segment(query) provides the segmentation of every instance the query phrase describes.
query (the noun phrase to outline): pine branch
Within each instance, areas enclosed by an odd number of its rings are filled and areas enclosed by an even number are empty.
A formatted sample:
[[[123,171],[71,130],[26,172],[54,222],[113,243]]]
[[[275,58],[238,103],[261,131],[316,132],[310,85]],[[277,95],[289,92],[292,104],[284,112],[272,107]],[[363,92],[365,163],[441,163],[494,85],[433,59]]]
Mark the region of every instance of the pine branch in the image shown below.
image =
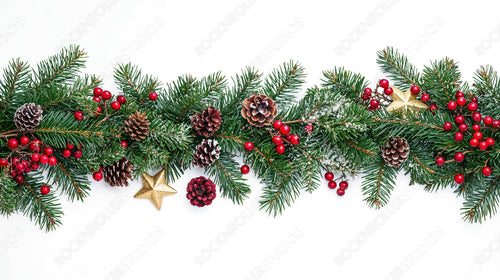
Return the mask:
[[[461,76],[455,61],[446,57],[445,59],[438,61],[431,62],[431,66],[425,66],[424,71],[423,79],[425,86],[425,91],[434,93],[433,96],[433,101],[437,103],[438,107],[445,108],[448,101],[454,100],[456,99],[455,94],[460,88],[461,81],[460,80]]]
[[[395,49],[391,47],[388,47],[384,49],[377,52],[377,62],[382,70],[389,75],[392,83],[403,90],[409,89],[412,85],[417,85],[422,88],[422,85],[419,72],[409,61],[407,57],[400,53]]]
[[[116,83],[126,97],[131,97],[135,103],[139,106],[140,110],[144,110],[156,105],[155,102],[149,99],[149,93],[159,91],[161,87],[161,84],[156,77],[149,75],[143,75],[140,69],[135,65],[129,64],[121,64],[116,67],[114,71],[114,78]]]
[[[265,79],[262,89],[262,93],[275,101],[282,110],[291,105],[295,98],[295,92],[299,90],[304,82],[305,75],[304,72],[304,68],[300,64],[290,61],[291,62],[285,63],[280,67],[273,70]]]
[[[337,101],[344,101],[342,100],[347,99],[353,102],[362,102],[361,98],[361,94],[368,85],[368,83],[362,75],[358,73],[354,73],[345,69],[342,67],[335,67],[332,71],[323,71],[324,79],[322,80],[323,86],[334,93],[333,98]]]
[[[225,94],[220,95],[218,100],[215,103],[216,108],[220,109],[222,115],[229,115],[236,110],[241,109],[241,105],[244,99],[245,99],[250,95],[258,92],[259,87],[261,82],[260,78],[261,76],[259,72],[252,68],[247,67],[243,70],[241,75],[237,75],[232,79],[233,87]]]
[[[394,187],[396,178],[397,177],[398,169],[391,167],[387,166],[381,157],[377,155],[372,162],[368,164],[366,169],[366,173],[363,177],[364,181],[362,185],[363,193],[366,201],[370,207],[380,208],[387,204],[389,200],[390,195]]]
[[[499,204],[500,186],[499,182],[500,176],[486,180],[487,184],[485,186],[477,187],[475,189],[469,196],[467,196],[462,209],[463,218],[470,222],[477,222],[481,223],[487,217],[491,217],[496,214],[498,205]]]
[[[2,113],[2,117],[5,115],[4,112],[5,109],[10,102],[10,99],[18,93],[25,90],[29,87],[30,77],[29,65],[25,62],[23,62],[19,59],[15,59],[10,62],[8,67],[4,69],[3,79],[0,83],[0,110]]]
[[[237,162],[233,160],[231,154],[223,153],[217,161],[209,167],[205,169],[207,173],[212,177],[215,177],[215,182],[219,187],[221,191],[222,197],[230,198],[233,202],[238,204],[242,204],[244,199],[246,199],[250,193],[250,187],[246,184],[245,180],[242,176],[240,171],[237,167],[239,166]]]

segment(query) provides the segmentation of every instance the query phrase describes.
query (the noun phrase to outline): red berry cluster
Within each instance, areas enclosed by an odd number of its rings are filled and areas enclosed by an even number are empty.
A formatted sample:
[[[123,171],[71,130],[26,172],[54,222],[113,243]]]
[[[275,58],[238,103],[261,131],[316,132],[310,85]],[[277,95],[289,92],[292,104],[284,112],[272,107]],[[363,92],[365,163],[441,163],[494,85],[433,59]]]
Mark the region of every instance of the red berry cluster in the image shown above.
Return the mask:
[[[81,149],[82,147],[81,143],[78,148],[73,152],[74,147],[75,149],[75,145],[73,144],[67,143],[66,146],[66,150],[65,148],[62,152],[62,156],[65,158],[68,158],[73,155],[76,159],[80,159],[82,157],[83,153]]]
[[[102,101],[106,101],[112,99],[112,95],[110,91],[104,90],[104,92],[101,88],[97,87],[92,91],[94,95],[93,100],[96,102],[100,104],[101,102]],[[112,101],[110,105],[112,109],[116,111],[120,109],[121,105],[125,104],[127,101],[124,95],[118,95],[115,101]],[[99,106],[94,114],[99,115],[100,114],[102,110],[101,106]]]
[[[338,182],[334,181],[334,174],[330,172],[326,172],[328,173],[325,173],[325,178],[328,182],[328,186],[330,189],[334,189],[337,187],[337,183]],[[345,191],[348,187],[348,182],[344,181],[341,181],[339,184],[339,189],[337,189],[337,195],[342,196],[345,194]]]
[[[42,142],[40,139],[35,139],[31,141],[27,136],[22,136],[19,140],[15,138],[9,139],[7,144],[9,149],[13,150],[13,154],[8,156],[6,159],[0,159],[0,168],[5,168],[10,175],[16,183],[21,184],[24,182],[25,178],[24,174],[36,170],[40,167],[40,164],[48,164],[54,167],[57,163],[57,158],[53,156],[54,150],[52,147],[48,146],[43,147]],[[31,152],[26,152],[25,150],[29,150]],[[43,148],[43,155],[41,153]]]
[[[288,143],[293,145],[297,145],[300,143],[300,139],[298,135],[290,133],[290,127],[287,125],[283,124],[283,122],[279,120],[273,123],[273,128],[280,133],[274,134],[273,133],[272,141],[275,146],[276,144],[276,151],[279,155],[284,153],[286,149],[285,144]]]
[[[384,95],[391,96],[394,91],[392,87],[391,88],[388,79],[380,79],[374,91],[368,87],[364,89],[362,95],[362,99],[367,102],[368,108],[371,110],[375,110],[380,109],[380,106],[382,99],[386,101],[391,101],[382,96]],[[409,89],[413,95],[418,95],[421,91],[420,86],[414,85]],[[421,95],[421,102],[429,102],[430,98],[428,94],[425,93]],[[438,108],[434,105],[431,105],[431,107],[434,106],[433,110]],[[382,94],[380,91],[382,91],[383,95]]]
[[[186,196],[190,201],[190,203],[194,206],[202,207],[211,204],[216,197],[216,187],[214,183],[210,179],[200,176],[201,177],[194,178],[188,183]]]
[[[456,94],[456,101],[453,100],[448,102],[447,107],[448,110],[453,112],[455,116],[454,121],[457,126],[458,130],[453,136],[455,141],[458,142],[464,141],[465,135],[470,135],[469,144],[471,148],[477,148],[481,151],[485,151],[489,148],[495,146],[495,140],[490,137],[484,137],[482,130],[485,132],[489,132],[491,128],[495,130],[500,128],[500,120],[493,120],[493,118],[489,116],[483,117],[478,111],[478,97],[472,97],[468,104],[463,92],[459,91]],[[438,156],[435,161],[437,166],[443,166],[445,163],[454,161],[459,163],[465,161],[465,154],[473,152],[473,149],[469,151],[455,153],[453,160],[446,161],[446,159],[442,156]],[[462,174],[456,174],[455,179],[456,184],[462,184],[465,180],[465,176]],[[443,125],[443,129],[447,132],[453,131],[453,124],[449,122],[445,122]],[[481,169],[484,176],[490,176],[492,171],[490,167],[486,166]],[[466,122],[466,116],[470,116],[473,123],[471,132],[469,126]],[[481,120],[485,126],[481,127]]]

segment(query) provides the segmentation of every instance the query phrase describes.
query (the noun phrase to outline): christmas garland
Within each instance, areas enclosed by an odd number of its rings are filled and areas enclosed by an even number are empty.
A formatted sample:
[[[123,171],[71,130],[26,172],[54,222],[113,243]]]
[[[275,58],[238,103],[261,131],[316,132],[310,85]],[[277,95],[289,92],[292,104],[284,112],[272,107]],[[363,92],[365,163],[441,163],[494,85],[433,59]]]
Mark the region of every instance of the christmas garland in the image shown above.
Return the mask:
[[[191,167],[203,168],[209,179],[202,176],[191,180],[185,194],[191,204],[199,207],[210,205],[217,195],[217,186],[221,195],[240,205],[248,196],[251,189],[244,177],[251,169],[264,186],[260,200],[260,208],[272,215],[278,215],[304,191],[311,192],[322,185],[321,173],[338,195],[343,195],[348,187],[347,178],[363,173],[362,189],[368,205],[378,208],[388,203],[398,175],[402,171],[431,192],[450,186],[465,199],[462,211],[464,219],[471,222],[480,222],[497,212],[500,184],[500,152],[495,144],[500,126],[500,78],[490,66],[482,67],[476,72],[473,85],[462,81],[456,62],[447,58],[433,62],[420,73],[402,54],[389,47],[379,52],[377,62],[388,77],[370,87],[365,77],[342,68],[325,71],[322,86],[309,87],[301,100],[295,98],[304,82],[304,68],[294,61],[285,63],[266,76],[252,68],[246,68],[229,82],[220,72],[198,79],[187,74],[163,86],[156,77],[143,74],[139,68],[130,64],[118,65],[113,76],[120,91],[116,96],[100,87],[99,77],[81,74],[87,54],[77,46],[71,46],[33,67],[16,58],[7,67],[0,82],[0,213],[7,216],[13,213],[23,213],[45,230],[50,230],[61,224],[62,211],[57,196],[64,193],[70,200],[83,200],[88,194],[90,186],[89,173],[97,181],[104,179],[110,186],[127,186],[129,181],[142,175],[143,187],[134,197],[151,199],[159,210],[163,196],[176,193],[167,183],[175,180]],[[152,169],[163,169],[152,177],[145,172]],[[244,166],[234,159],[243,157]]]

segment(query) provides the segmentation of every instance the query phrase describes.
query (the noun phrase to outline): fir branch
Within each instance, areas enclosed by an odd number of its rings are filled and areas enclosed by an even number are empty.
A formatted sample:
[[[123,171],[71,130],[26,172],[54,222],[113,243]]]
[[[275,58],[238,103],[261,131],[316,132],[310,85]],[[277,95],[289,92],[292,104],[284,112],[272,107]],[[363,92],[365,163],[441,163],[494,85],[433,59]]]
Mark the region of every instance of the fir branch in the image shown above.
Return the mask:
[[[221,191],[222,197],[230,198],[233,202],[238,204],[242,204],[244,199],[246,199],[250,193],[250,189],[238,168],[238,163],[232,159],[232,155],[226,154],[228,153],[223,153],[218,160],[217,160],[209,167],[205,169],[210,176],[215,178],[215,182],[219,187]]]
[[[220,110],[222,115],[228,115],[236,110],[241,108],[241,105],[244,99],[250,95],[258,92],[258,89],[261,82],[260,78],[261,76],[259,72],[252,68],[247,67],[243,70],[241,75],[237,75],[232,79],[233,87],[225,94],[220,95],[218,100],[216,101],[215,106]]]
[[[440,105],[437,107],[445,107],[449,100],[456,100],[455,92],[458,91],[461,83],[460,79],[461,77],[458,67],[455,61],[448,58],[437,61],[431,62],[431,66],[426,66],[424,69],[423,81],[424,81],[426,91],[435,93],[433,96],[433,101]]]
[[[489,216],[490,218],[496,213],[499,202],[500,186],[499,182],[500,176],[498,176],[493,179],[487,180],[489,184],[483,187],[476,187],[474,191],[470,195],[466,197],[466,200],[462,209],[463,218],[470,222],[477,222],[481,223],[485,218]]]
[[[364,181],[362,185],[363,193],[365,196],[365,200],[371,208],[372,207],[378,208],[382,207],[388,203],[390,195],[394,187],[395,181],[397,174],[398,169],[391,167],[387,166],[381,156],[376,156],[372,163],[368,164],[364,178],[363,176]]]
[[[418,71],[409,61],[407,57],[400,53],[395,49],[391,47],[388,47],[384,49],[377,52],[377,62],[382,70],[388,74],[394,84],[404,90],[411,87],[413,85],[417,85],[421,87],[423,86],[420,80],[420,75]]]
[[[262,92],[263,94],[272,99],[277,103],[281,110],[291,105],[295,98],[295,92],[301,88],[305,78],[304,69],[300,64],[290,61],[291,62],[285,63],[280,67],[273,70],[270,75],[268,75],[264,81]]]
[[[342,67],[335,67],[332,71],[323,71],[324,78],[322,81],[324,87],[330,90],[334,93],[333,98],[337,101],[341,101],[346,98],[352,102],[362,102],[361,98],[361,94],[368,85],[368,83],[362,75],[358,73],[354,73],[345,69]]]

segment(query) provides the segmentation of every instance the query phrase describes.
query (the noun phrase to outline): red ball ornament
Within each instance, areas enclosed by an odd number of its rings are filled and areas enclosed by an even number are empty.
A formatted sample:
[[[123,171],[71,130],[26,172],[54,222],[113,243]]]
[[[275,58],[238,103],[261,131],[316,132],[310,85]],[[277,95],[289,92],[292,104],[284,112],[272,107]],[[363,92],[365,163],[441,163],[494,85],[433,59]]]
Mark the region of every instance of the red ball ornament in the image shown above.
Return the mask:
[[[465,96],[463,92],[459,91],[456,92],[456,97],[459,98],[460,97],[464,97]]]
[[[155,101],[157,99],[158,95],[158,94],[154,92],[150,92],[149,95],[149,99],[153,101]]]
[[[282,144],[283,143],[283,139],[279,136],[274,136],[272,139],[273,144],[278,145]]]
[[[126,99],[125,96],[121,95],[119,95],[117,96],[117,100],[120,104],[124,104],[126,103]]]
[[[389,81],[386,79],[381,79],[379,82],[379,86],[383,88],[384,88],[384,89],[389,87]]]
[[[471,147],[477,147],[479,144],[479,140],[475,138],[472,138],[469,143]]]
[[[15,176],[14,180],[17,184],[21,184],[24,183],[25,178],[24,177],[24,176],[20,174],[16,176]]]
[[[80,121],[84,119],[84,116],[82,112],[80,111],[76,111],[75,113],[74,111],[74,116],[77,121]]]
[[[372,89],[368,87],[364,89],[363,92],[363,93],[367,95],[371,95],[372,93]]]
[[[113,101],[111,104],[111,108],[116,111],[120,109],[121,105],[121,103],[117,101]]]
[[[372,99],[370,102],[370,107],[373,108],[373,109],[378,107],[379,105],[379,101],[376,99]]]
[[[300,139],[298,135],[291,135],[290,140],[289,140],[292,145],[298,145],[300,143]]]
[[[455,123],[457,124],[461,124],[465,122],[465,118],[461,115],[457,115],[455,118]]]
[[[488,145],[488,146],[492,147],[493,145],[494,147],[495,141],[493,138],[488,138],[487,137],[486,142]]]
[[[459,97],[458,96],[457,101],[456,103],[460,106],[465,106],[466,104],[466,99],[463,97]]]
[[[421,99],[422,102],[427,102],[431,99],[430,98],[429,94],[422,94]]]
[[[25,146],[29,144],[30,141],[28,137],[27,136],[23,136],[19,139],[21,140],[19,141],[21,145]]]
[[[48,162],[49,166],[55,166],[57,163],[57,158],[52,156],[48,158]]]
[[[101,95],[103,91],[100,87],[97,87],[93,89],[93,93],[95,97],[97,97],[101,96]]]
[[[482,117],[480,113],[476,112],[472,114],[472,118],[474,122],[480,122],[482,119]]]
[[[436,105],[432,104],[434,105],[431,105],[429,106],[429,110],[434,116],[437,110],[438,109]]]
[[[454,179],[457,184],[462,184],[465,180],[465,179],[464,175],[460,174],[456,174],[458,175],[455,175]]]
[[[278,120],[273,123],[273,127],[275,130],[279,130],[283,125],[283,122],[280,120]]]
[[[127,148],[128,146],[128,142],[124,140],[122,140],[121,143],[120,143],[123,148]]]
[[[339,188],[340,189],[336,189],[338,190],[336,191],[338,196],[343,196],[345,193],[345,189]]]
[[[49,157],[46,155],[41,155],[40,158],[40,163],[43,164],[47,164],[49,161]]]
[[[460,132],[456,132],[458,133],[455,133],[454,137],[455,141],[459,142],[463,140],[463,134]]]
[[[487,150],[488,146],[487,142],[485,141],[481,141],[478,146],[480,150],[484,151]]]
[[[464,154],[460,152],[457,152],[454,157],[454,160],[457,162],[463,162],[464,160]]]
[[[393,89],[390,87],[388,87],[384,89],[384,94],[389,96],[393,94]]]
[[[346,189],[348,188],[348,182],[345,181],[341,181],[339,185],[340,188],[345,190]]]
[[[457,103],[454,101],[449,101],[447,105],[448,110],[453,111],[457,108]]]
[[[244,174],[248,174],[250,171],[250,169],[248,165],[245,165],[241,166],[241,173]]]
[[[326,174],[325,172],[324,178],[328,181],[332,181],[334,178],[334,174],[331,172],[327,172]]]
[[[445,122],[447,123],[444,123],[443,127],[445,131],[449,131],[452,130],[453,126],[452,125],[450,122]]]
[[[483,167],[482,170],[482,174],[485,176],[490,176],[492,172],[491,168],[486,166],[487,167]]]
[[[112,95],[111,92],[107,91],[103,91],[101,95],[101,96],[103,100],[107,100],[111,99]]]
[[[9,139],[7,144],[9,149],[16,149],[18,147],[19,143],[17,139],[13,138],[12,138],[10,139]]]
[[[43,185],[40,189],[40,193],[43,195],[48,195],[50,193],[50,189],[49,187],[44,185],[44,187]]]
[[[334,181],[329,181],[328,183],[328,187],[331,189],[335,189],[337,187],[337,183]]]
[[[489,116],[486,116],[483,120],[484,124],[487,125],[492,125],[493,123],[493,118]]]
[[[93,97],[93,101],[98,102],[96,103],[100,103],[101,102],[101,98],[99,97]]]
[[[62,156],[65,158],[67,158],[71,156],[71,150],[67,149],[65,149],[64,151],[63,149]]]
[[[415,85],[413,85],[410,89],[411,93],[415,95],[419,94],[420,90],[419,86]]]
[[[441,156],[438,156],[435,161],[437,166],[443,166],[445,162],[445,158]]]
[[[467,124],[463,123],[459,125],[459,131],[463,133],[465,133],[468,129],[468,128]]]
[[[283,125],[280,129],[280,133],[283,135],[285,135],[289,134],[290,130],[290,127],[287,125]]]
[[[93,179],[96,181],[101,181],[103,179],[103,175],[102,172],[98,171],[94,173],[93,174]]]
[[[478,107],[477,103],[473,102],[472,102],[468,104],[468,110],[471,111],[475,111],[479,108]]]
[[[279,154],[283,154],[285,151],[286,150],[284,145],[281,144],[281,145],[276,146],[276,152]]]
[[[480,131],[476,131],[475,133],[474,131],[473,138],[480,140],[481,140],[483,136],[481,132]]]
[[[82,150],[79,149],[75,151],[73,155],[74,157],[78,159],[81,158],[83,153],[82,154]]]
[[[245,143],[244,146],[245,150],[250,151],[254,148],[254,144],[251,142],[249,141]]]
[[[480,129],[480,125],[478,124],[474,124],[472,128],[474,131],[479,131]]]

